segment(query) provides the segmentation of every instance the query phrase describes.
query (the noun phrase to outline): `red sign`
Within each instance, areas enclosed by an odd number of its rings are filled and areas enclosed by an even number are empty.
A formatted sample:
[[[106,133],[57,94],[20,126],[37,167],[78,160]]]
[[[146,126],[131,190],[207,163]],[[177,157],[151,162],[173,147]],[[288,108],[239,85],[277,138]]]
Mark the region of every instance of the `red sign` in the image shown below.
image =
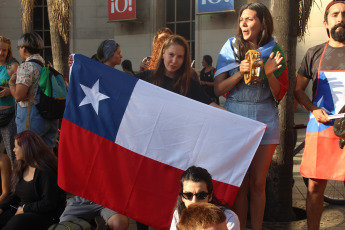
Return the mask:
[[[111,21],[116,20],[120,20],[135,19],[136,17],[136,1],[134,0],[108,0],[108,20]]]

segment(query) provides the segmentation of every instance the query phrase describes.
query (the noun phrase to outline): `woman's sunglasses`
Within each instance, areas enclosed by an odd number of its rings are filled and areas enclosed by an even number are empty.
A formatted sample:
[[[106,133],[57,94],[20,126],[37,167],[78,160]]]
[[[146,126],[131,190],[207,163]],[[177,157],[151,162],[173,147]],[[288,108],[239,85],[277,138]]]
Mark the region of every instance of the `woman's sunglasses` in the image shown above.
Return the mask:
[[[193,199],[193,195],[194,197],[195,195],[198,200],[202,200],[206,199],[206,197],[210,194],[208,193],[203,191],[203,192],[196,193],[194,194],[190,192],[184,193],[180,193],[181,196],[186,199],[191,200]]]

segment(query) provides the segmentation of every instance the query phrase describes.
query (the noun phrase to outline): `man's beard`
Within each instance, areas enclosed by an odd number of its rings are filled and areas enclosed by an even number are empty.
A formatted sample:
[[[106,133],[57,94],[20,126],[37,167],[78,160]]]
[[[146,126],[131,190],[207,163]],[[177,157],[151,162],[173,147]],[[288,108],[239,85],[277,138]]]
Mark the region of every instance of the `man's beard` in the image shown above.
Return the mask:
[[[341,23],[336,24],[335,26],[331,28],[331,35],[334,40],[340,42],[344,42],[345,40],[345,24],[341,22]],[[340,27],[342,27],[339,31],[335,31]]]

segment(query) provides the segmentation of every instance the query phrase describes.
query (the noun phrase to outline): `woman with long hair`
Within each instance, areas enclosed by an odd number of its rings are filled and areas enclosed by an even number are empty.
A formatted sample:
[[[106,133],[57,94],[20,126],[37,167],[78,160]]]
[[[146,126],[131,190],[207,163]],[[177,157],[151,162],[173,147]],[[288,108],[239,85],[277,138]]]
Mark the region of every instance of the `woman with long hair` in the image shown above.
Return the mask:
[[[11,40],[3,36],[0,36],[0,132],[2,140],[3,140],[7,155],[9,156],[12,166],[15,158],[13,151],[14,145],[14,137],[16,134],[17,130],[15,122],[15,107],[16,103],[15,100],[11,94],[8,83],[10,78],[11,78],[12,74],[16,73],[19,65],[17,61],[13,57],[12,53]]]
[[[57,222],[65,206],[65,193],[57,186],[57,158],[49,149],[40,136],[31,131],[27,130],[20,133],[15,136],[15,146],[14,151],[16,158],[12,177],[11,186],[12,193],[0,206],[0,228],[13,230],[18,229],[46,229],[52,224]]]
[[[179,221],[179,218],[183,210],[193,203],[201,202],[205,202],[214,204],[221,208],[226,216],[226,224],[228,229],[239,229],[239,221],[237,216],[234,212],[229,209],[227,204],[221,201],[215,196],[213,184],[211,176],[206,169],[199,167],[191,166],[182,174],[180,182],[180,190],[170,229],[177,229],[177,225]]]
[[[250,166],[250,170],[245,177],[243,181],[234,203],[233,209],[239,217],[241,225],[241,229],[245,230],[248,203],[247,196],[248,188],[250,192],[250,207],[251,229],[261,229],[262,225],[266,199],[265,194],[266,177],[273,154],[280,139],[279,122],[277,104],[284,95],[288,87],[288,82],[285,58],[281,48],[274,40],[272,36],[273,30],[273,21],[270,13],[266,6],[261,3],[249,3],[241,7],[239,13],[237,35],[226,42],[219,55],[215,77],[215,95],[219,96],[227,93],[227,98],[224,108],[234,113],[265,123],[267,128]],[[244,75],[249,73],[250,67],[249,61],[245,60],[245,56],[248,50],[259,50],[263,59],[262,81],[256,84],[245,84]]]
[[[203,90],[199,83],[193,78],[191,78],[192,74],[191,61],[188,42],[181,36],[177,35],[173,35],[167,38],[162,47],[155,68],[152,70],[148,70],[135,75],[141,79],[168,90],[206,104],[221,108],[209,98],[209,97]]]

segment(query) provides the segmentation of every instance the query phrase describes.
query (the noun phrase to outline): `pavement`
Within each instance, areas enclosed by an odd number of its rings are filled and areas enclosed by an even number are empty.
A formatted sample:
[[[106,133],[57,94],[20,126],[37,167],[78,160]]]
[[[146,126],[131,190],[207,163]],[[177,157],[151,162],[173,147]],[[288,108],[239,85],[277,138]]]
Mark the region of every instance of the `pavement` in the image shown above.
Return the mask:
[[[324,210],[321,218],[320,229],[335,230],[345,230],[345,205],[339,205],[329,204],[324,201]],[[302,159],[303,149],[294,158],[293,174],[295,182],[292,192],[293,207],[302,210],[303,212],[307,209],[305,203],[306,197],[307,189],[300,174],[300,164]],[[301,230],[307,230],[307,224],[306,219],[302,219],[298,221],[286,222],[264,222],[263,226],[263,230]],[[307,124],[309,114],[304,112],[296,112],[294,118],[296,124]],[[297,138],[297,142],[296,146],[303,142],[305,137],[305,129],[300,129],[302,130],[298,130]]]
[[[320,229],[335,230],[345,230],[345,205],[335,205],[324,202],[324,209],[321,220]],[[295,182],[294,184],[292,197],[293,199],[293,207],[305,214],[305,203],[307,190],[299,171],[303,150],[294,157],[294,162],[293,173]],[[264,222],[263,226],[263,230],[307,230],[307,224],[306,219],[301,219],[301,220],[289,222]],[[307,124],[308,120],[308,113],[302,112],[297,112],[294,119],[296,124]],[[298,131],[297,145],[304,141],[305,135],[305,131],[306,130],[302,129]],[[134,220],[130,220],[129,230],[136,230],[136,225]],[[154,228],[149,228],[150,230],[154,230]]]

